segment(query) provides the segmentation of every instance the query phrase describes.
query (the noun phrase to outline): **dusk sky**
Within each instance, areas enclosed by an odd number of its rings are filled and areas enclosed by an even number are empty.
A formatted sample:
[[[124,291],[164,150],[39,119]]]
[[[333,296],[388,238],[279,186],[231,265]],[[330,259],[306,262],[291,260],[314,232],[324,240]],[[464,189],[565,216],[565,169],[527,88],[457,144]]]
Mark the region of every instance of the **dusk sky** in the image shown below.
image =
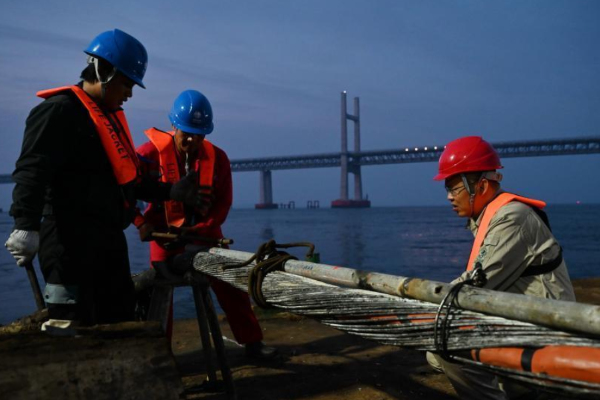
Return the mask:
[[[0,5],[0,117],[1,133],[0,174],[11,174],[20,151],[24,124],[30,109],[40,102],[35,91],[75,83],[86,62],[83,50],[95,35],[116,27],[138,38],[150,53],[145,82],[147,89],[135,88],[133,97],[124,105],[136,146],[146,141],[142,131],[153,126],[169,130],[167,114],[175,97],[184,89],[201,90],[212,103],[216,126],[209,139],[227,152],[231,159],[338,152],[340,148],[340,91],[347,90],[349,111],[354,96],[360,96],[363,151],[441,145],[463,135],[481,135],[490,142],[600,136],[600,0],[484,1],[386,1],[382,0],[224,1],[21,1],[3,1]],[[591,155],[504,159],[504,188],[552,203],[600,203],[600,154]],[[364,167],[363,186],[374,206],[445,205],[443,185],[432,180],[438,166],[432,163]],[[274,200],[304,206],[307,200],[320,200],[322,206],[339,197],[340,168],[273,171]],[[234,173],[234,207],[249,207],[258,201],[258,172]],[[0,207],[8,210],[12,185],[0,185]],[[350,144],[353,125],[349,123]]]

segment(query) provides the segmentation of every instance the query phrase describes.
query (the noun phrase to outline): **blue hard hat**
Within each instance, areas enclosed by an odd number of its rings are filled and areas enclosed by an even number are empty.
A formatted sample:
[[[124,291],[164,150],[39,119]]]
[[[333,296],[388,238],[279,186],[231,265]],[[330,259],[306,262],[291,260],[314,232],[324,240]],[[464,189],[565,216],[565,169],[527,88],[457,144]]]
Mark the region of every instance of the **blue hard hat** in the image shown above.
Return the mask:
[[[198,91],[194,90],[186,90],[179,95],[175,100],[169,116],[171,123],[177,128],[186,133],[202,135],[209,135],[214,129],[212,108],[210,103],[206,97]]]
[[[140,41],[132,36],[118,29],[111,31],[104,32],[95,37],[84,51],[87,55],[100,58],[108,62],[120,72],[144,89],[145,87],[142,81],[146,71],[148,59],[147,51]]]

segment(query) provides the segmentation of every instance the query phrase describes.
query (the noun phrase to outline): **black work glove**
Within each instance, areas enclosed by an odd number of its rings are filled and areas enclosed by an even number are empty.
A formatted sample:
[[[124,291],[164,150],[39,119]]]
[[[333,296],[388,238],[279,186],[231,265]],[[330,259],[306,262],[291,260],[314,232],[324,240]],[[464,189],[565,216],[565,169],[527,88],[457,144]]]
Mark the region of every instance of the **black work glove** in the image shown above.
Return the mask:
[[[200,186],[201,193],[200,194],[200,205],[196,206],[196,211],[200,213],[202,216],[206,216],[213,203],[215,199],[215,195],[213,193],[213,188],[209,186]]]
[[[138,226],[138,231],[139,237],[142,242],[145,242],[154,240],[151,234],[155,232],[154,226],[152,224],[145,222],[147,223],[143,223],[139,228]]]
[[[198,173],[193,171],[177,182],[173,184],[170,190],[170,199],[183,202],[185,205],[193,207],[202,205],[202,199],[200,190],[198,184]]]

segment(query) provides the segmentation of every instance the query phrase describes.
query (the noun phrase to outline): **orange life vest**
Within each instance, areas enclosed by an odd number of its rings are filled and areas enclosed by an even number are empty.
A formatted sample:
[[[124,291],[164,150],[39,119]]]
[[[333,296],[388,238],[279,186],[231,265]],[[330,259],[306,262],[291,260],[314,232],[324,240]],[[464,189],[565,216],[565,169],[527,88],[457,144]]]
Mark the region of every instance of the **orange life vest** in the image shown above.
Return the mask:
[[[145,131],[146,135],[155,146],[159,153],[159,159],[161,170],[161,181],[165,182],[174,183],[180,180],[179,165],[173,131],[166,132],[153,128]],[[199,175],[199,185],[208,188],[213,188],[213,183],[215,160],[215,150],[213,145],[206,139],[202,141],[202,147],[199,153],[199,158],[196,162],[195,167]],[[164,202],[167,224],[170,226],[181,227],[185,221],[185,210],[182,202],[169,200]]]
[[[45,90],[37,92],[37,96],[45,99],[64,91],[71,90],[78,98],[88,111],[97,131],[104,149],[112,167],[113,172],[118,184],[123,185],[133,181],[139,176],[139,162],[134,149],[133,142],[125,116],[122,110],[106,115],[89,95],[84,90],[74,85]],[[112,125],[117,123],[119,126]]]
[[[469,260],[467,266],[467,271],[471,271],[474,267],[474,262],[478,255],[488,230],[490,221],[499,209],[510,202],[515,200],[537,208],[542,209],[546,206],[545,202],[520,196],[510,193],[502,193],[488,204],[484,211],[472,248]]]

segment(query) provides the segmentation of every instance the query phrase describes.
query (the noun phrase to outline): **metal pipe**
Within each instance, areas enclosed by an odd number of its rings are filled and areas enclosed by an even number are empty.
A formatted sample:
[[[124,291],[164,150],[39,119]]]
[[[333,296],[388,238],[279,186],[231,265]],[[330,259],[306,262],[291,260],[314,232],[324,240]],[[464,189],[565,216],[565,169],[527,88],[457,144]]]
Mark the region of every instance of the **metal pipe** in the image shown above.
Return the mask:
[[[454,304],[463,309],[499,316],[510,319],[551,327],[555,329],[585,333],[600,336],[600,307],[586,304],[541,298],[466,286],[460,292]],[[289,260],[284,265],[285,272],[340,286],[362,289],[439,304],[450,289],[450,284],[415,278],[404,277],[303,261]],[[209,253],[229,258],[238,261],[247,261],[254,253],[217,248],[210,248]]]
[[[203,303],[208,324],[210,328],[217,358],[221,371],[222,378],[225,386],[225,391],[228,399],[233,400],[237,399],[235,388],[233,381],[233,377],[226,358],[224,340],[220,328],[219,323],[210,294],[208,289],[208,285],[201,285],[200,287],[194,286],[194,296],[201,296],[201,302]]]
[[[223,238],[212,238],[200,236],[192,235],[180,234],[161,232],[152,232],[151,236],[154,238],[166,239],[171,240],[175,240],[179,239],[189,241],[200,241],[222,245],[229,245],[234,243],[233,239]]]
[[[198,326],[207,370],[207,380],[212,384],[216,384],[217,380],[216,369],[213,362],[212,353],[206,307],[204,300],[203,295],[199,286],[192,286],[193,295],[195,306]]]

